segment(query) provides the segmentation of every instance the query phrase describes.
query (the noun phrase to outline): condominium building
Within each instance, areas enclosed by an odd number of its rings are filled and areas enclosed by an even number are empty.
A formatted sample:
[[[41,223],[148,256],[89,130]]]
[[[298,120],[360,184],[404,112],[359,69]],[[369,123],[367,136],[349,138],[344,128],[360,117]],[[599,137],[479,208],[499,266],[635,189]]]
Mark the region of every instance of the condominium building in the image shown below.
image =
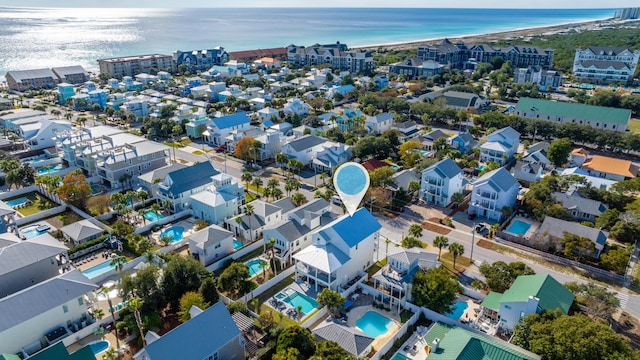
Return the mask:
[[[573,73],[574,77],[580,81],[592,82],[598,84],[621,83],[625,84],[631,82],[640,57],[640,51],[633,51],[628,48],[620,47],[609,47],[593,46],[583,50],[578,48],[574,58]]]
[[[143,55],[102,59],[97,60],[99,65],[100,73],[106,74],[112,77],[120,78],[124,76],[134,76],[140,73],[150,73],[153,68],[157,71],[173,69],[173,59],[171,55],[155,54],[149,54],[147,55]]]
[[[229,60],[229,55],[223,47],[219,46],[211,49],[187,51],[185,52],[178,50],[173,53],[173,61],[175,66],[186,65],[189,70],[204,71],[209,69],[213,66],[220,66]]]
[[[325,45],[315,44],[308,47],[291,45],[287,47],[287,58],[290,63],[299,66],[315,66],[323,64],[329,64],[340,70],[346,70],[355,73],[365,72],[373,70],[374,62],[372,54],[365,50],[348,50],[347,45],[339,43]]]
[[[58,77],[49,69],[32,69],[34,70],[10,71],[5,75],[9,89],[17,91],[24,91],[30,89],[41,89],[39,88],[52,89],[59,83]]]

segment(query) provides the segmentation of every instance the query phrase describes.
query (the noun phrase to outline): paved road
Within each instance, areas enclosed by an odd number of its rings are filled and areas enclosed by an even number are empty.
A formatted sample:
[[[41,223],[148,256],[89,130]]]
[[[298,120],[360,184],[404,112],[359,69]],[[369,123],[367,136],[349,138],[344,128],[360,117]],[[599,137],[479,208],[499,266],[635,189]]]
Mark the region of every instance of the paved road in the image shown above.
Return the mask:
[[[572,281],[584,283],[590,281],[573,273],[563,272],[548,268],[527,258],[517,257],[511,254],[506,254],[483,248],[476,245],[473,248],[473,255],[474,265],[470,267],[465,271],[465,275],[472,279],[477,279],[484,280],[483,276],[478,272],[478,265],[485,261],[491,263],[498,261],[510,262],[521,261],[525,263],[529,266],[537,273],[550,274],[561,283],[574,282]],[[386,238],[396,243],[400,243],[403,236],[407,235],[409,226],[417,222],[404,216],[393,219],[376,214],[375,216],[382,226],[381,233],[383,239]],[[640,317],[640,296],[636,295],[630,295],[615,289],[610,288],[621,301],[620,307],[636,317]],[[471,256],[472,240],[472,235],[470,231],[461,231],[453,229],[450,233],[446,235],[449,239],[449,243],[457,242],[463,245],[465,250],[464,256]],[[424,229],[421,240],[428,245],[434,250],[432,244],[433,240],[438,234]],[[380,257],[384,257],[385,245],[383,241],[380,245]],[[475,236],[475,243],[479,240],[479,236]]]

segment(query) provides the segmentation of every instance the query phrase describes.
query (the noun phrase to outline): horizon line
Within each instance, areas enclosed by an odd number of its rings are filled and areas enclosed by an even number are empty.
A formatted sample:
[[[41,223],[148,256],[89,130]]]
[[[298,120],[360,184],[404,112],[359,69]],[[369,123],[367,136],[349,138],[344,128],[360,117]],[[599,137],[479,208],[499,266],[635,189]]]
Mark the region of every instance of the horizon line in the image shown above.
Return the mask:
[[[436,7],[395,6],[353,7],[355,6],[328,6],[324,7],[314,6],[219,6],[163,6],[159,7],[153,6],[119,6],[115,7],[95,6],[32,6],[0,5],[0,8],[29,9],[122,9],[196,9],[213,8],[236,9],[448,9],[491,10],[612,10],[630,8],[635,7],[587,7],[583,8],[569,7],[546,7],[544,8],[526,7]]]

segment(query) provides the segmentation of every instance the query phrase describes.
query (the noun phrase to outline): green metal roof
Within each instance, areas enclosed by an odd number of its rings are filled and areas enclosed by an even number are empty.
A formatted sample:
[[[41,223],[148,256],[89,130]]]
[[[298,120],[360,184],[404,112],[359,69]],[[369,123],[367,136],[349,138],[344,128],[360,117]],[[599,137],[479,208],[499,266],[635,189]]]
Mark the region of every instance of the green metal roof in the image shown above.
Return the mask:
[[[566,315],[574,299],[574,294],[548,274],[538,274],[536,275],[527,275],[519,276],[505,293],[500,298],[500,303],[509,302],[524,302],[528,301],[529,296],[534,296],[539,299],[539,305],[542,309],[551,310],[559,309]]]
[[[481,305],[484,307],[494,310],[498,311],[500,308],[500,302],[502,297],[501,293],[494,292],[490,292],[482,302]]]
[[[20,360],[20,357],[16,355],[12,354],[0,354],[0,360]]]
[[[460,327],[437,322],[430,329],[425,337],[425,339],[430,346],[435,338],[440,339],[438,350],[428,355],[427,360],[476,360],[480,359],[491,360],[528,360],[538,359],[540,358],[524,351],[517,351],[513,345],[509,346],[501,341],[493,338],[487,335],[481,335],[464,329]]]
[[[573,103],[562,102],[538,99],[526,98],[520,98],[516,107],[516,112],[520,112],[527,113],[527,115],[532,114],[531,108],[537,109],[533,113],[538,114],[542,117],[547,115],[551,115],[577,119],[582,119],[586,120],[603,122],[621,125],[627,125],[631,115],[631,110],[625,109],[607,107]]]
[[[55,345],[48,348],[29,358],[31,360],[96,360],[96,358],[92,351],[90,347],[86,346],[82,348],[71,354],[70,355],[63,343],[60,342]]]

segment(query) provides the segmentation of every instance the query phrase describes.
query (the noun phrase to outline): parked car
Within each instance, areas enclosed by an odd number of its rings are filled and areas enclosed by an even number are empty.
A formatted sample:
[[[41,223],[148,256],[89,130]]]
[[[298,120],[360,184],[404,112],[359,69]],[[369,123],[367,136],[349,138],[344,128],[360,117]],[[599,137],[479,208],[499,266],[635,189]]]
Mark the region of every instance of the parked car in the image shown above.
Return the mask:
[[[487,229],[485,224],[483,223],[479,223],[481,224],[476,224],[475,229],[476,233],[480,234],[484,232]]]
[[[227,146],[225,145],[221,145],[215,148],[216,153],[217,152],[223,152],[227,151]]]

